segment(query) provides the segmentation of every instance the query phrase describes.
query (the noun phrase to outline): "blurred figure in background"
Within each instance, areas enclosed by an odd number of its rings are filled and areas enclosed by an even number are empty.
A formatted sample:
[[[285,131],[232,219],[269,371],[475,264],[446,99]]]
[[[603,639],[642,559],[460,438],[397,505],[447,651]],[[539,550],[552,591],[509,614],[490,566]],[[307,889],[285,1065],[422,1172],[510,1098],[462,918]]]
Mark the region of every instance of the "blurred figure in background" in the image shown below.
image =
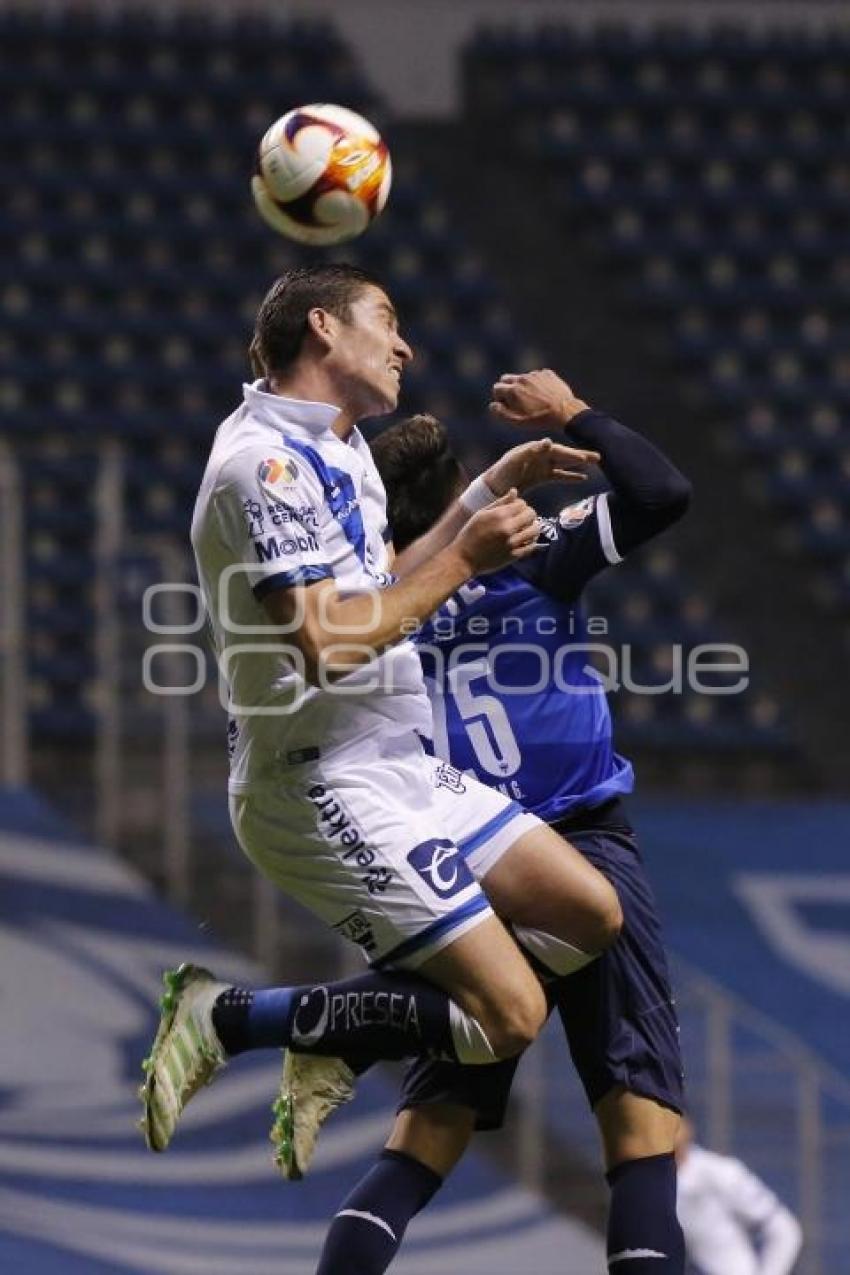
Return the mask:
[[[678,1190],[677,1207],[693,1275],[791,1275],[802,1245],[802,1232],[799,1222],[770,1189],[738,1159],[709,1151],[694,1142],[694,1127],[688,1119],[682,1118],[676,1148]]]

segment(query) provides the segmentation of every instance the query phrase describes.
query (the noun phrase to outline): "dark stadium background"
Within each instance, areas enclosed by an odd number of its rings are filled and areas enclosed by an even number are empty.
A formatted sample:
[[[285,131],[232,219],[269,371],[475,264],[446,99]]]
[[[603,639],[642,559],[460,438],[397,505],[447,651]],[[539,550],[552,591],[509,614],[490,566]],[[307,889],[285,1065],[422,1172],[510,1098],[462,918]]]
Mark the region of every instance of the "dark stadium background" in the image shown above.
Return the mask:
[[[214,1271],[216,1245],[244,1272],[271,1270],[277,1245],[296,1245],[284,1270],[307,1271],[334,1203],[379,1138],[396,1082],[375,1078],[352,1111],[349,1144],[297,1192],[232,1160],[227,1189],[201,1186],[215,1146],[251,1152],[264,1138],[263,1072],[244,1072],[246,1120],[187,1134],[199,1157],[158,1173],[133,1135],[133,1090],[159,968],[179,944],[215,942],[289,980],[332,973],[353,959],[255,877],[233,844],[224,804],[225,725],[208,659],[198,694],[151,695],[141,673],[173,690],[196,680],[192,592],[158,594],[148,619],[186,631],[171,637],[142,622],[146,589],[193,580],[186,532],[213,429],[238,401],[254,309],[275,274],[317,256],[360,263],[386,280],[415,351],[400,409],[440,414],[473,469],[517,438],[485,420],[489,387],[500,372],[552,365],[587,399],[655,438],[695,483],[688,520],[597,584],[591,605],[631,653],[636,681],[663,684],[676,648],[733,643],[747,651],[751,683],[741,695],[619,693],[612,699],[621,749],[635,759],[640,793],[633,806],[674,951],[694,1114],[706,1144],[743,1156],[800,1216],[807,1234],[800,1275],[850,1271],[845,1201],[850,1180],[850,792],[850,342],[850,13],[842,3],[481,2],[104,5],[55,3],[0,5],[0,242],[0,713],[2,724],[0,983],[15,1043],[0,1071],[0,1257],[21,1272]],[[483,1145],[456,1188],[460,1221],[413,1232],[401,1275],[480,1258],[492,1275],[519,1269],[487,1199],[504,1197],[514,1239],[539,1275],[588,1275],[605,1203],[594,1138],[556,1032],[531,1051],[509,1132]],[[396,167],[388,211],[359,241],[317,254],[282,241],[258,220],[248,190],[255,145],[267,124],[294,104],[333,101],[363,112],[383,130]],[[281,1223],[267,1253],[252,1250],[251,1224]],[[211,1218],[200,1249],[176,1221]],[[95,1090],[108,1085],[108,1119]]]

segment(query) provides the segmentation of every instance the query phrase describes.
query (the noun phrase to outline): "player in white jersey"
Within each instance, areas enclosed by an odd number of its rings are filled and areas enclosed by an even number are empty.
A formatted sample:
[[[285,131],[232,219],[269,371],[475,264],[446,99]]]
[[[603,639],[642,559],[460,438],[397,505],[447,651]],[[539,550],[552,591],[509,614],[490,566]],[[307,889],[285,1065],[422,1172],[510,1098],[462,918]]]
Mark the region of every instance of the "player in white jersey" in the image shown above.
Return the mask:
[[[274,285],[259,310],[252,352],[264,374],[217,433],[193,519],[192,538],[221,666],[230,691],[231,815],[242,848],[264,873],[366,953],[373,972],[344,984],[252,991],[228,988],[194,967],[172,973],[143,1091],[145,1135],[152,1149],[165,1149],[185,1103],[232,1054],[277,1045],[328,1060],[316,1069],[316,1093],[331,1104],[345,1097],[351,1074],[336,1056],[365,1061],[428,1052],[483,1064],[516,1053],[533,1039],[545,1018],[545,1000],[532,970],[491,906],[529,934],[557,974],[582,964],[616,937],[621,919],[617,896],[602,876],[540,821],[494,790],[470,781],[425,754],[417,730],[430,735],[429,706],[418,658],[406,637],[466,580],[533,552],[537,519],[517,491],[551,477],[571,477],[593,454],[544,441],[515,448],[470,487],[431,532],[395,563],[386,543],[385,493],[356,422],[396,407],[403,366],[411,356],[386,291],[354,267],[328,266],[292,272]],[[287,1151],[298,1130],[287,1110],[275,1126],[279,1150]],[[377,970],[419,969],[426,979]]]
[[[693,1126],[683,1119],[677,1144],[677,1210],[684,1233],[688,1255],[696,1275],[792,1275],[802,1244],[802,1232],[799,1222],[770,1189],[738,1159],[709,1151],[693,1141]]]

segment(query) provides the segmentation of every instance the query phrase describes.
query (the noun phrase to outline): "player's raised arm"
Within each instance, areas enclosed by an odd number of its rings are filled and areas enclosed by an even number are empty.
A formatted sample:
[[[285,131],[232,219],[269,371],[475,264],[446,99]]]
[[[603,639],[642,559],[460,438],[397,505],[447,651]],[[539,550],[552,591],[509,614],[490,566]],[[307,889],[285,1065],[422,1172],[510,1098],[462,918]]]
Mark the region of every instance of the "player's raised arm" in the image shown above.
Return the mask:
[[[613,488],[608,504],[612,528],[617,538],[617,547],[621,556],[677,520],[687,509],[692,490],[690,482],[651,442],[620,422],[594,409],[575,395],[569,385],[550,369],[504,376],[494,385],[491,411],[497,418],[519,425],[541,428],[561,428],[575,441],[600,453],[600,467]]]
[[[307,680],[313,683],[340,677],[365,664],[409,634],[412,628],[423,623],[458,587],[473,576],[495,570],[532,553],[536,540],[536,515],[513,489],[468,520],[453,541],[401,580],[385,589],[344,595],[332,579],[322,579],[308,586],[299,583],[267,593],[262,601],[274,624],[286,627],[287,641],[293,641],[304,657]]]
[[[455,538],[404,579],[383,589],[352,585],[348,575],[338,578],[339,523],[330,507],[319,475],[290,443],[276,447],[271,455],[250,446],[227,460],[219,471],[212,498],[215,531],[235,565],[227,572],[223,613],[231,614],[232,591],[249,589],[281,631],[282,644],[294,647],[303,659],[305,677],[310,683],[340,677],[367,663],[416,629],[469,577],[495,570],[534,551],[537,515],[513,488],[465,521]]]
[[[520,374],[505,374],[494,387],[490,411],[496,418],[521,426],[550,429],[562,428],[570,438],[600,453],[600,466],[612,489],[590,500],[561,510],[553,542],[540,565],[538,585],[553,595],[575,597],[591,577],[607,565],[615,565],[632,550],[667,528],[684,514],[691,498],[691,485],[671,461],[644,437],[577,398],[568,384],[549,369]]]

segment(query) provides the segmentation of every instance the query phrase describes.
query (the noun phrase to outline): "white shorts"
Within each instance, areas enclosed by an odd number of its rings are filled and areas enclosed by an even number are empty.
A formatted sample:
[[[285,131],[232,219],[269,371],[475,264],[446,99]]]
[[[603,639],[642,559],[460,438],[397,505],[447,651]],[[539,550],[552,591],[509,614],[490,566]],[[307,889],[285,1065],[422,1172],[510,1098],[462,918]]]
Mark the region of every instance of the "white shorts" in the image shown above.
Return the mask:
[[[511,799],[424,752],[416,735],[388,741],[379,760],[352,757],[290,769],[279,786],[230,795],[231,820],[240,846],[262,872],[287,893],[360,948],[374,967],[392,964],[412,969],[493,913],[478,882],[518,837],[542,822]]]

